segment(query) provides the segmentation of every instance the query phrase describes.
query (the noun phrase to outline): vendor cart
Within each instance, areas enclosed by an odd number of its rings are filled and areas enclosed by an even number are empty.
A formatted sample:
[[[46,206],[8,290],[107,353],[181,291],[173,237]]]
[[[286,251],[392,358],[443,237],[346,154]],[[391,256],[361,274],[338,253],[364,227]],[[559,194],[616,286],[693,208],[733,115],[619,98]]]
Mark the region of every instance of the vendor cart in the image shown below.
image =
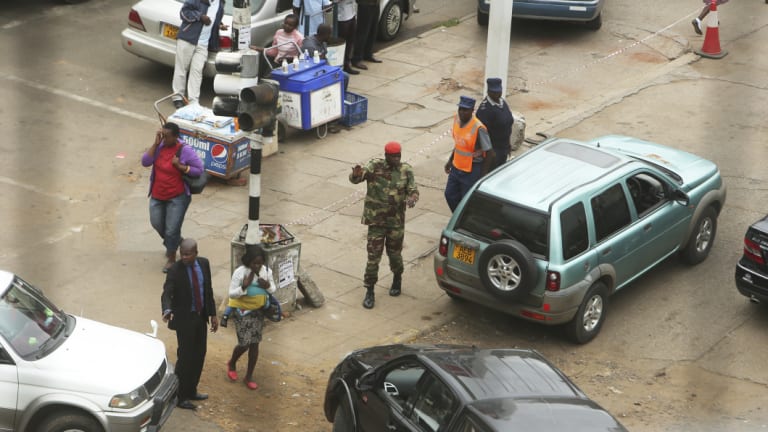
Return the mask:
[[[269,78],[278,84],[280,91],[281,112],[278,116],[278,121],[286,126],[304,130],[315,129],[319,139],[326,136],[328,123],[342,117],[343,104],[345,99],[343,82],[344,78],[341,66],[331,66],[326,60],[320,59],[306,58],[302,55],[294,61],[272,69]],[[272,64],[266,56],[267,48],[263,52],[265,63],[272,68]],[[293,42],[285,42],[296,46],[297,51],[301,52],[299,47]]]
[[[173,122],[179,125],[181,139],[188,145],[193,147],[203,162],[205,170],[211,175],[224,179],[230,179],[235,177],[250,166],[250,139],[248,133],[237,128],[233,117],[214,116],[212,109],[194,104],[182,107],[166,117],[162,114],[159,105],[164,102],[170,103],[173,93],[156,101],[154,107],[161,123]]]

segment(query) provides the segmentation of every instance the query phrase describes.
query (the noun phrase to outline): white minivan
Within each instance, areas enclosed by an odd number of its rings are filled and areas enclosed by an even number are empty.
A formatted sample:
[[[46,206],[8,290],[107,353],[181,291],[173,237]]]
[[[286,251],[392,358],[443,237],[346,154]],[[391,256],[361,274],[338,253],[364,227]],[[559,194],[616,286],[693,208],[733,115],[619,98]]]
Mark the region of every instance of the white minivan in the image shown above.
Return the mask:
[[[0,271],[0,431],[37,432],[133,432],[158,431],[168,418],[176,404],[178,381],[167,359],[164,343],[152,336],[112,326],[66,313],[58,308],[39,290],[12,273]]]

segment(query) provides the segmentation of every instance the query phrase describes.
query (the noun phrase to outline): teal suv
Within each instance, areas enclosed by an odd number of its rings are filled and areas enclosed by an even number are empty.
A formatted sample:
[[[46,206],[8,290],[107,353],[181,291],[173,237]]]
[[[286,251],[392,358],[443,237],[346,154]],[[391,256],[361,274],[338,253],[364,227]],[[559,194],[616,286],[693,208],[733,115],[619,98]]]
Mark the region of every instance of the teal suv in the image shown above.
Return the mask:
[[[569,337],[578,343],[586,343],[596,336],[605,320],[609,296],[673,254],[677,254],[686,264],[695,265],[706,259],[714,242],[718,216],[725,202],[726,189],[717,166],[712,162],[695,155],[669,147],[625,136],[611,135],[584,142],[558,138],[550,139],[487,175],[468,192],[443,231],[434,260],[434,268],[439,286],[452,298],[468,300],[515,316],[549,325],[564,324]]]

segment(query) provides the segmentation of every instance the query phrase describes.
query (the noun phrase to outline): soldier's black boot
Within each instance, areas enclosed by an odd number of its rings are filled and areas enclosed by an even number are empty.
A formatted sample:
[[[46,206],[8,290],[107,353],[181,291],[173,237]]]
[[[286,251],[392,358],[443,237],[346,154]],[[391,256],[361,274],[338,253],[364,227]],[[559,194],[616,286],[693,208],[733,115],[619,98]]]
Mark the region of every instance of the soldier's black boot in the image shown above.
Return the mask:
[[[395,297],[400,295],[401,293],[401,285],[402,275],[400,274],[395,274],[393,278],[392,284],[390,289],[389,291],[389,295]]]
[[[375,299],[374,292],[372,288],[368,288],[363,302],[363,307],[367,309],[371,309],[374,307],[375,303]]]

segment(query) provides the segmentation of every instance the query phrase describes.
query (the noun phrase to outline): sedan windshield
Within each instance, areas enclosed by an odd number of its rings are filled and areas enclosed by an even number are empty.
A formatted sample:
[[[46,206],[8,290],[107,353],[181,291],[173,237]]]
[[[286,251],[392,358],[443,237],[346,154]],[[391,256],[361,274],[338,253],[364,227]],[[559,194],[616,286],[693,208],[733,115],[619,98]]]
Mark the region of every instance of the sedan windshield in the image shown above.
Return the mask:
[[[66,325],[66,315],[49,302],[41,293],[19,278],[15,278],[8,289],[0,298],[0,334],[11,346],[18,355],[26,359],[33,358],[39,358],[45,355],[49,349],[57,346],[57,339],[63,336]]]

